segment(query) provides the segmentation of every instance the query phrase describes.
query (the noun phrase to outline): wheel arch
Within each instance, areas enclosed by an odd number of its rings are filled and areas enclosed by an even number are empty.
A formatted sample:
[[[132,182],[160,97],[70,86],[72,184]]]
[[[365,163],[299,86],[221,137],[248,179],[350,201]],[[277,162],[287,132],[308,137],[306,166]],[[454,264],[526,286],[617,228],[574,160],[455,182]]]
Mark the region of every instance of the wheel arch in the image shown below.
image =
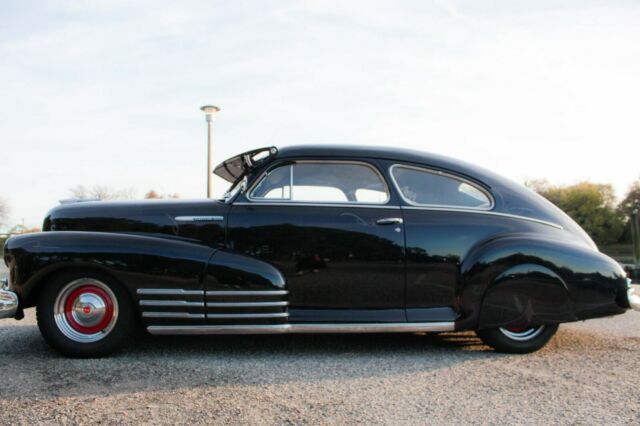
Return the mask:
[[[513,325],[524,320],[547,323],[575,321],[582,318],[580,313],[587,299],[590,304],[597,303],[599,315],[603,312],[620,313],[621,308],[616,304],[616,297],[624,281],[615,262],[604,255],[587,247],[573,242],[546,238],[539,235],[526,233],[503,236],[482,243],[471,249],[461,264],[458,291],[458,301],[461,315],[456,325],[457,329],[472,329]]]

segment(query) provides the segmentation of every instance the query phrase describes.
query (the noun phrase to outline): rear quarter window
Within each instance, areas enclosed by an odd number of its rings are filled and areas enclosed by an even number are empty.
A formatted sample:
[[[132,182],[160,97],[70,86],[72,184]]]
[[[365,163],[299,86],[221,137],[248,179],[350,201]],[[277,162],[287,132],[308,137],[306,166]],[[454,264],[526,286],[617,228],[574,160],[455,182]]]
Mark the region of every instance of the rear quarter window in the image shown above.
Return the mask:
[[[490,210],[493,206],[493,200],[487,191],[473,183],[458,177],[434,170],[402,165],[393,165],[391,169],[392,179],[405,202],[418,206],[443,207],[467,209]]]

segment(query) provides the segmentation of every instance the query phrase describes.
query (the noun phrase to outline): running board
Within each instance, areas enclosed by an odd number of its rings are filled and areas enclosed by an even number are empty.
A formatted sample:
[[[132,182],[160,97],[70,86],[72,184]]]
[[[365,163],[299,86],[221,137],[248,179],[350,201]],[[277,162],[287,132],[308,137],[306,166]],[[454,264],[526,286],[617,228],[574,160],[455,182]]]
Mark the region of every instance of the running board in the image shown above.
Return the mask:
[[[273,334],[296,333],[402,333],[455,331],[454,322],[432,322],[428,323],[378,323],[324,324],[284,324],[262,325],[171,325],[164,326],[156,325],[146,327],[149,333],[155,335],[211,335],[219,334],[223,335],[242,334]]]

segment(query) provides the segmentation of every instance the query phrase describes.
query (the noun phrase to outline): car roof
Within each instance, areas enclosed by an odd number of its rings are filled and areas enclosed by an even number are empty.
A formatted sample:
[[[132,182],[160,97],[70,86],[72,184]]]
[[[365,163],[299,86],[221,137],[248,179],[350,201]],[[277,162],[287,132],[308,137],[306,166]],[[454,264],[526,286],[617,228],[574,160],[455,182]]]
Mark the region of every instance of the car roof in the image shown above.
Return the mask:
[[[276,158],[288,158],[321,157],[330,158],[334,157],[363,158],[369,158],[384,159],[394,161],[414,163],[445,170],[465,175],[470,178],[481,182],[490,187],[503,179],[487,169],[459,160],[446,156],[415,150],[377,146],[351,145],[294,145],[279,148]]]

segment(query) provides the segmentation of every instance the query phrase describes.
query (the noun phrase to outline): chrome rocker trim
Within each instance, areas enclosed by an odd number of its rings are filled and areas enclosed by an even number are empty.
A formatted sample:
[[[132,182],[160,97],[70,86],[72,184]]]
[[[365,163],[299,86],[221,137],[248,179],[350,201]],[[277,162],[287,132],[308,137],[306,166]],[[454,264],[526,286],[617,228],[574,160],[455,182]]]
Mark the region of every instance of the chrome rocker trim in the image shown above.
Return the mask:
[[[431,323],[386,323],[320,324],[315,323],[301,324],[246,325],[169,325],[165,326],[155,325],[147,327],[149,333],[155,335],[207,335],[224,334],[228,335],[257,334],[311,333],[396,333],[435,332],[454,331],[454,322],[433,322]]]

